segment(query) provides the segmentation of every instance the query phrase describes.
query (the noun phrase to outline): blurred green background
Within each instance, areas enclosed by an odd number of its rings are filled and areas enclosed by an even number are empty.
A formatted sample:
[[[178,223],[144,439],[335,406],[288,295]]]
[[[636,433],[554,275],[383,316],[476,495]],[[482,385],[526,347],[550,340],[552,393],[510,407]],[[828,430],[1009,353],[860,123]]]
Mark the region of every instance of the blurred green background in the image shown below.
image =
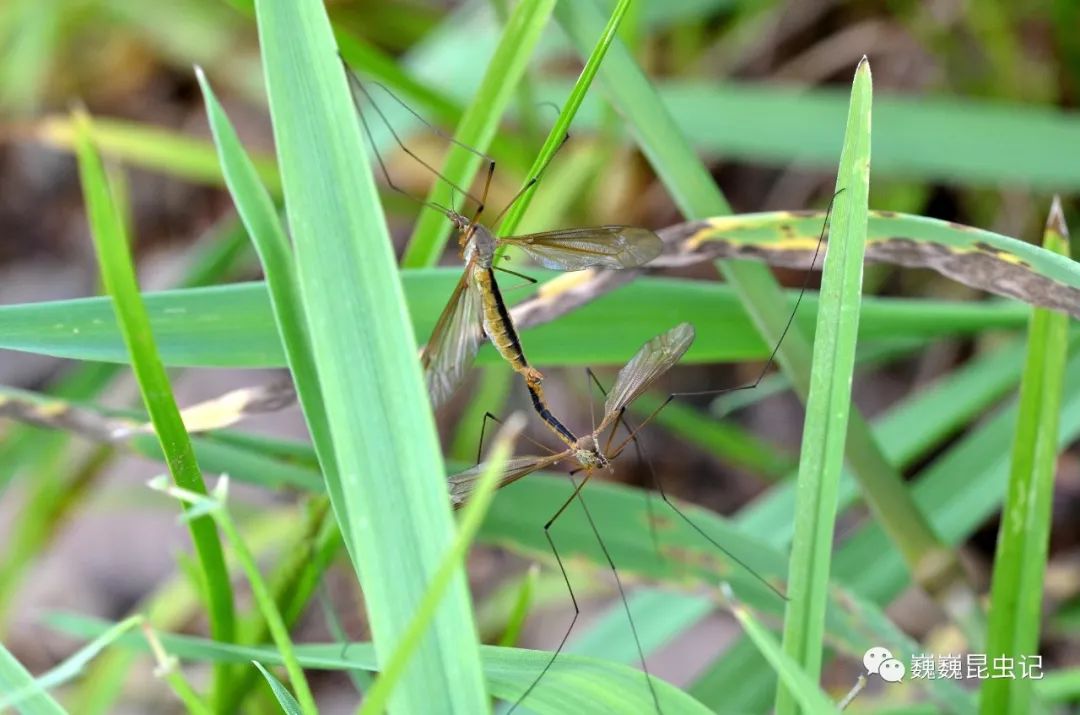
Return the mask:
[[[871,207],[931,216],[1038,243],[1052,194],[1061,193],[1067,219],[1075,218],[1080,175],[1080,5],[1070,2],[740,2],[728,0],[640,0],[619,31],[737,213],[824,207],[832,190],[852,71],[863,54],[872,61],[875,88]],[[242,238],[216,165],[193,65],[203,66],[249,151],[271,166],[272,141],[251,4],[242,0],[6,0],[0,7],[0,304],[81,297],[99,292],[66,118],[72,103],[83,103],[98,120],[100,150],[118,168],[144,287],[258,279],[258,263]],[[42,613],[58,608],[118,618],[179,571],[173,555],[186,542],[171,513],[132,486],[161,467],[4,424],[0,430],[0,538],[13,545],[0,564],[0,635],[31,670],[45,669],[70,651],[72,643],[42,630]],[[928,481],[926,500],[949,506],[929,516],[968,559],[976,584],[989,577],[1003,483],[999,468],[1007,447],[1020,356],[1010,332],[990,327],[938,340],[903,334],[861,347],[855,402],[881,426],[886,452],[914,483],[939,473],[950,502]],[[327,3],[343,52],[362,77],[380,82],[432,123],[450,131],[477,88],[512,3],[364,0]],[[643,441],[673,493],[754,527],[769,523],[769,496],[784,501],[778,483],[797,462],[802,407],[776,379],[729,419],[712,420],[708,401],[673,407]],[[521,231],[615,222],[659,228],[680,222],[680,214],[598,83],[572,126],[571,139],[549,169]],[[548,28],[490,152],[498,162],[492,205],[502,207],[520,185],[581,64],[555,23]],[[1078,666],[1080,472],[1074,451],[1066,449],[1058,465],[1043,647],[1048,669]],[[871,578],[861,572],[886,546],[857,504],[841,514],[839,537],[854,547],[836,557],[837,578],[883,603],[899,626],[934,653],[957,647],[956,630],[897,569]],[[740,673],[719,645],[735,638],[731,621],[714,615],[694,630],[690,621],[670,624],[652,668],[722,712],[760,712],[770,700],[748,686],[731,695]],[[475,454],[479,415],[526,404],[504,367],[488,365],[439,419],[449,457],[467,462]],[[470,569],[485,636],[501,632],[528,557],[489,547],[476,554]],[[327,640],[339,625],[354,638],[366,637],[358,591],[347,570],[329,570],[323,609],[308,608],[297,640]],[[928,271],[877,265],[866,270],[866,294],[979,302],[987,296]],[[0,384],[36,390],[55,389],[73,374],[66,361],[0,352]],[[550,648],[557,640],[567,605],[557,573],[546,570],[537,593],[542,613],[529,622],[523,644]],[[382,108],[411,148],[437,165],[447,142],[388,96],[375,94]],[[589,423],[588,388],[580,371],[552,368],[547,385],[558,413],[577,424]],[[201,369],[176,377],[182,404],[272,376]],[[375,142],[395,182],[414,195],[424,195],[433,177],[395,147],[384,126],[376,126]],[[257,530],[257,516],[296,519],[294,490],[252,488],[233,507]],[[691,390],[746,382],[760,365],[686,367],[671,378],[668,388]],[[128,676],[118,701],[133,712],[159,708],[168,698],[145,669]],[[384,203],[399,256],[417,216],[415,202],[384,189]],[[356,692],[346,676],[325,675],[313,682],[327,713],[350,708]],[[302,439],[302,424],[295,410],[255,421],[252,430]],[[580,564],[595,616],[611,604],[611,583]],[[849,657],[826,670],[826,687],[843,692],[854,671]],[[878,684],[852,707],[875,711],[898,696]],[[651,483],[645,467],[628,463],[616,478],[639,487]],[[115,405],[130,405],[131,385],[120,379],[101,399]],[[671,274],[713,280],[716,271],[703,265]],[[1063,447],[1075,440],[1076,415],[1063,425]],[[777,270],[786,286],[801,285],[800,271]],[[1066,702],[1077,695],[1075,684],[1050,698]],[[738,408],[729,401],[712,409],[723,416]],[[263,522],[267,549],[277,543]],[[195,280],[198,265],[215,267]]]

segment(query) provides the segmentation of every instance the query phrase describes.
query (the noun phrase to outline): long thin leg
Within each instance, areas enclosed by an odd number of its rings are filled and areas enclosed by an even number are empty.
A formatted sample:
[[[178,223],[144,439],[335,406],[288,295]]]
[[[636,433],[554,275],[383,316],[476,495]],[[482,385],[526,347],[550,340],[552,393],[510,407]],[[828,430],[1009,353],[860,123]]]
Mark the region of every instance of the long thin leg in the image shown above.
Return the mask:
[[[630,626],[646,681],[657,713],[662,713],[659,698],[651,679],[638,633],[630,610],[625,591],[613,560],[601,537],[585,501],[581,491],[593,474],[588,470],[580,483],[575,483],[572,476],[568,477],[574,486],[574,490],[544,526],[544,533],[557,563],[571,599],[574,611],[567,629],[560,640],[559,644],[537,677],[514,703],[508,711],[508,715],[514,711],[531,693],[551,668],[566,644],[580,615],[580,608],[566,569],[554,541],[551,531],[553,525],[575,499],[580,505],[615,580]]]
[[[776,343],[757,377],[749,383],[733,387],[696,391],[673,392],[639,424],[635,431],[640,430],[653,419],[676,397],[718,395],[753,389],[763,380],[775,362],[779,350],[793,323],[811,279],[814,267],[826,237],[829,218],[834,200],[843,190],[842,189],[832,196],[809,269],[806,273],[794,306]],[[615,449],[613,454],[619,454],[633,438],[633,433]]]
[[[493,264],[492,269],[523,279],[529,284],[534,284],[538,283],[538,280],[524,274],[497,266]],[[521,284],[507,289],[503,289],[504,292],[521,286]]]
[[[619,415],[617,424],[621,422],[629,433],[628,437],[613,450],[604,452],[611,458],[617,456],[632,441],[640,457],[644,457],[644,452],[637,438],[637,433],[652,420],[676,397],[710,395],[716,395],[756,388],[768,373],[774,363],[784,338],[790,329],[809,284],[815,264],[827,234],[828,218],[838,191],[830,202],[825,221],[811,261],[810,267],[805,276],[797,299],[777,342],[759,373],[752,382],[734,387],[699,391],[673,392],[636,427],[632,429],[624,413]],[[766,580],[744,562],[720,544],[677,507],[667,495],[651,460],[645,459],[645,463],[650,472],[653,483],[665,503],[686,523],[707,541],[737,564],[753,575],[783,600],[787,600],[786,595]]]
[[[621,424],[629,434],[628,440],[633,443],[639,462],[645,464],[649,472],[654,487],[666,504],[681,518],[703,538],[779,596],[783,600],[788,600],[785,595],[752,568],[709,535],[670,500],[666,492],[651,460],[646,455],[637,435],[640,428],[634,429],[623,412],[616,421],[616,425]],[[659,539],[657,534],[650,492],[646,491],[645,505],[655,552],[659,555]],[[606,395],[605,389],[591,370],[587,369],[588,374],[600,391]]]
[[[651,539],[654,547],[654,553],[659,561],[661,557],[659,538],[653,505],[652,494],[650,490],[643,490],[644,501]],[[587,375],[603,396],[607,398],[607,391],[591,368],[586,368]],[[639,464],[645,461],[644,453],[638,439],[634,436],[633,441]],[[621,424],[630,436],[634,434],[622,414],[616,422],[617,425]]]
[[[477,449],[476,464],[480,464],[482,456],[486,428],[489,421],[493,421],[501,425],[503,424],[503,420],[487,410],[483,417],[480,438]],[[525,434],[519,436],[540,449],[552,454],[557,453],[552,448],[536,440]]]

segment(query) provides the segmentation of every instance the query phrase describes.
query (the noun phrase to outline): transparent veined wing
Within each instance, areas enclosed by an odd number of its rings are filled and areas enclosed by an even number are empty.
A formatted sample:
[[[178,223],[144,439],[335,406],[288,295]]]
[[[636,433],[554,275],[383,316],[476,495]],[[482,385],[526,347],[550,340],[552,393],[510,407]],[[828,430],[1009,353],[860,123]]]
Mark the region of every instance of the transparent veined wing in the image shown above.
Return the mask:
[[[655,258],[661,253],[663,246],[661,239],[653,232],[644,228],[609,225],[605,226],[560,230],[502,238],[498,242],[521,248],[544,267],[556,270],[574,271],[592,267],[600,267],[616,269],[641,266]]]
[[[421,364],[424,370],[429,396],[433,407],[437,408],[452,395],[472,363],[483,337],[481,322],[481,297],[471,277],[472,263],[466,267],[437,322],[427,343],[421,353]]]
[[[608,394],[605,403],[605,415],[597,432],[601,431],[617,418],[620,411],[649,388],[656,379],[678,362],[694,340],[695,334],[693,326],[688,323],[683,323],[649,340],[619,372],[614,384]]]
[[[505,464],[499,478],[497,488],[501,488],[531,473],[545,468],[571,455],[568,450],[560,453],[546,456],[525,456],[512,458]],[[451,501],[455,507],[461,507],[468,499],[487,465],[482,463],[450,477],[448,481]]]

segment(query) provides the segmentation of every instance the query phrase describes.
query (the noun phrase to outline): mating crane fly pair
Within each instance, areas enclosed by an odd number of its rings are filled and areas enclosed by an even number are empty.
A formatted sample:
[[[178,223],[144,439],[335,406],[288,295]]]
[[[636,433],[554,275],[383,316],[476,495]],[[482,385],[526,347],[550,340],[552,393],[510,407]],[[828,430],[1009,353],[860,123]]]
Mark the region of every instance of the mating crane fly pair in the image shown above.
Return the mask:
[[[495,168],[493,159],[447,136],[448,140],[487,161],[487,175],[480,199],[447,180],[405,146],[362,83],[343,62],[358,113],[389,187],[409,196],[392,182],[379,154],[359,100],[363,96],[386,125],[400,149],[477,205],[471,218],[451,208],[409,197],[445,215],[457,230],[465,268],[420,355],[431,399],[436,408],[445,402],[461,382],[485,335],[511,367],[524,378],[535,411],[566,448],[546,455],[513,457],[502,468],[497,482],[500,488],[534,472],[566,462],[576,467],[569,477],[574,488],[542,528],[569,592],[574,613],[561,641],[539,674],[513,704],[512,711],[526,699],[552,667],[567,642],[581,611],[550,529],[576,499],[613,574],[628,619],[651,698],[658,713],[661,709],[618,572],[580,492],[597,470],[606,469],[632,442],[639,451],[636,433],[676,396],[716,394],[754,388],[769,371],[809,284],[809,271],[782,334],[754,382],[731,388],[670,394],[635,430],[625,417],[626,408],[682,357],[694,340],[694,327],[684,322],[648,341],[620,371],[605,401],[603,417],[590,433],[578,438],[549,410],[541,388],[542,374],[529,364],[494,276],[496,251],[500,245],[517,246],[546,268],[571,271],[593,267],[616,269],[641,267],[662,251],[662,242],[654,232],[624,225],[554,231],[500,238],[479,222]],[[654,483],[663,500],[697,533],[783,599],[783,593],[706,533],[669,500],[653,471]],[[449,478],[450,499],[456,508],[466,503],[486,465],[479,464]],[[504,214],[538,180],[550,162],[550,157],[491,224],[497,227]],[[445,136],[383,87],[387,94],[436,133]],[[811,263],[811,273],[825,237],[828,212]],[[616,431],[621,425],[629,434],[620,442],[615,442]],[[572,476],[581,470],[585,476],[578,482]]]

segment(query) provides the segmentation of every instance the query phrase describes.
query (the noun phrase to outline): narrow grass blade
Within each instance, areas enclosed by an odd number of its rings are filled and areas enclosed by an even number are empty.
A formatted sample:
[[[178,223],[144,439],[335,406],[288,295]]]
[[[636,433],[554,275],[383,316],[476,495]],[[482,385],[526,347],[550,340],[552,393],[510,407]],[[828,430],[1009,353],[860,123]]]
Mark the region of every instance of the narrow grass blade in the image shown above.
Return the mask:
[[[262,664],[257,661],[252,661],[255,666],[262,674],[270,687],[282,710],[287,715],[301,715],[303,712],[298,702],[279,680],[267,669]]]
[[[643,698],[649,698],[640,669],[593,658],[566,654],[555,661],[545,678],[545,686],[534,691],[529,700],[530,710],[541,715],[641,715]],[[535,675],[549,660],[550,654],[544,651],[484,646],[481,650],[485,677],[494,696],[511,701],[535,679]],[[185,659],[214,662],[245,663],[256,660],[266,665],[280,665],[280,655],[272,647],[227,645],[196,637],[161,634],[161,640],[170,652]],[[301,645],[297,647],[298,656],[304,668],[326,670],[376,670],[376,658],[370,643],[352,643],[345,647],[338,643]],[[659,678],[652,677],[665,715],[707,715],[710,711],[676,687]],[[112,624],[79,616],[55,615],[49,618],[50,624],[61,631],[81,637],[93,637]],[[122,640],[124,646],[145,652],[147,646],[141,639],[127,638]],[[420,712],[431,712],[430,706]]]
[[[328,490],[362,586],[377,654],[381,663],[396,649],[451,539],[452,526],[440,450],[391,247],[349,93],[323,5],[316,0],[258,0],[256,10],[274,132],[305,314],[341,482]],[[454,577],[432,625],[391,697],[391,711],[476,713],[487,707],[466,583],[459,570]]]
[[[632,4],[632,0],[619,0],[594,47],[589,54],[576,82],[545,142],[529,171],[529,178],[535,177],[547,165],[563,143],[575,116],[592,84],[602,61],[618,30],[623,18]],[[535,184],[526,190],[509,211],[499,227],[499,234],[505,236],[513,234],[530,205],[531,199],[537,188]]]
[[[539,569],[538,565],[533,563],[520,580],[517,595],[497,644],[504,647],[512,647],[516,645],[520,636],[534,599],[538,579]]]
[[[36,683],[34,678],[6,647],[0,642],[0,691],[6,694],[11,693],[25,692],[26,696],[18,708],[19,712],[23,715],[65,715],[66,711],[43,687]]]
[[[797,505],[789,571],[788,602],[784,624],[783,649],[811,679],[817,680],[821,671],[825,614],[839,482],[843,467],[862,282],[863,255],[867,231],[870,157],[870,130],[872,89],[869,62],[864,58],[856,71],[836,187],[844,192],[835,199],[828,253],[825,259],[810,389],[807,400],[797,490]],[[791,689],[780,683],[776,701],[776,715],[798,712],[798,701]]]
[[[1080,317],[1080,264],[1037,245],[979,228],[933,218],[887,211],[872,211],[869,218],[866,260],[903,266],[907,268],[926,267],[963,284],[1035,305],[1072,311],[1075,317]],[[772,265],[807,268],[814,254],[824,215],[818,212],[800,213],[783,211],[710,218],[706,226],[695,229],[682,244],[683,253],[693,250],[721,258],[740,257],[750,246],[756,257]]]
[[[104,167],[94,145],[89,117],[81,113],[75,115],[78,164],[93,237],[104,284],[111,297],[119,326],[124,338],[143,400],[152,421],[171,474],[177,486],[199,493],[206,493],[205,485],[172,393],[168,377],[158,354],[146,309],[141,299],[122,219],[115,209]],[[194,519],[189,525],[200,568],[200,576],[208,601],[211,633],[216,640],[230,642],[234,637],[235,619],[232,590],[220,542],[214,525],[208,518]],[[215,673],[215,691],[221,688],[225,673],[219,668]]]
[[[463,115],[454,136],[456,144],[452,144],[440,172],[447,181],[436,181],[426,200],[448,207],[452,204],[453,194],[448,182],[468,189],[482,161],[481,157],[460,145],[465,145],[479,152],[485,152],[496,132],[500,121],[524,72],[526,65],[555,4],[555,0],[523,0],[514,9],[474,99]],[[402,259],[402,267],[434,266],[442,252],[452,227],[444,215],[426,207],[421,213]]]
[[[805,713],[815,715],[831,715],[837,713],[837,708],[823,693],[817,683],[817,678],[808,674],[784,651],[768,629],[760,623],[746,607],[734,600],[731,590],[727,587],[726,592],[732,613],[742,626],[744,631],[792,694]]]
[[[103,650],[142,621],[142,616],[134,616],[112,626],[59,664],[31,682],[12,689],[6,688],[0,693],[0,713],[8,708],[17,708],[24,712],[33,712],[36,708],[31,702],[39,699],[47,691],[57,687],[79,676],[89,662]]]
[[[1016,671],[1038,654],[1042,604],[1051,519],[1055,469],[1058,455],[1057,437],[1062,402],[1068,331],[1068,316],[1038,308],[1032,312],[1024,371],[1020,392],[1018,417],[1014,439],[1008,491],[1002,511],[992,579],[986,651],[991,666],[996,658],[1007,658]],[[986,715],[1003,712],[1024,715],[1032,709],[1033,681],[1016,672],[1016,679],[992,678],[982,683],[980,711]],[[1048,219],[1043,244],[1045,248],[1065,256],[1070,256],[1068,233],[1059,199],[1055,197]]]
[[[330,475],[326,482],[332,489],[340,485],[324,402],[319,384],[306,323],[303,317],[299,282],[292,250],[268,192],[260,181],[254,164],[244,150],[234,129],[201,70],[197,68],[197,76],[205,98],[208,117],[229,191],[259,255],[277,327],[304,414],[324,473]],[[343,527],[348,514],[339,514]],[[339,494],[336,501],[342,503],[344,496]]]
[[[454,538],[420,603],[399,644],[362,703],[359,715],[377,715],[386,709],[390,695],[400,680],[401,675],[419,644],[424,632],[430,624],[454,573],[462,568],[469,548],[493,498],[502,467],[511,455],[514,441],[525,425],[524,416],[516,412],[507,421],[496,437],[485,469],[476,488],[464,510],[460,525]]]
[[[304,672],[297,660],[287,627],[253,556],[226,508],[227,478],[223,476],[211,496],[196,494],[177,488],[163,488],[165,492],[180,499],[189,506],[189,514],[200,512],[210,515],[231,544],[236,560],[247,577],[255,602],[267,625],[273,641],[281,657],[297,695],[301,711],[306,715],[317,715],[318,711]]]
[[[178,659],[168,655],[153,629],[144,618],[141,624],[143,635],[154,657],[156,665],[154,675],[164,680],[184,705],[189,715],[212,715],[213,711],[198,695],[185,677],[179,665]]]
[[[222,172],[212,146],[206,142],[160,128],[129,121],[102,119],[95,121],[91,131],[96,146],[107,157],[147,169],[159,171],[195,182],[221,185]],[[32,128],[36,138],[58,148],[74,148],[76,143],[76,128],[68,117],[50,117]],[[255,160],[255,167],[261,179],[275,195],[280,195],[280,178],[272,160],[261,157]]]

